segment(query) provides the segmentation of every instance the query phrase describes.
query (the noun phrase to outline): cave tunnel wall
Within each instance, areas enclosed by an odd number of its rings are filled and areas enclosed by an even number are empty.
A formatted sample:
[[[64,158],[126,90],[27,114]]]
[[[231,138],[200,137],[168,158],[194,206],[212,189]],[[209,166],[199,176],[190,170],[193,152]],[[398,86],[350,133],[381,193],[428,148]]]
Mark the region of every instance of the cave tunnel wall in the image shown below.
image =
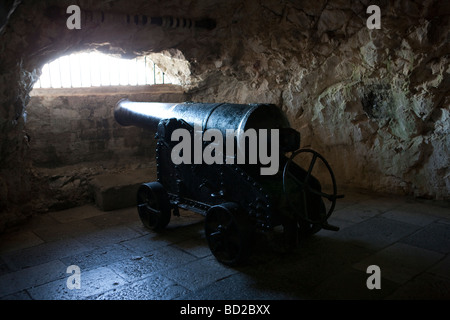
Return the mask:
[[[201,102],[274,103],[285,111],[293,127],[302,133],[302,147],[308,146],[322,153],[334,168],[339,185],[390,193],[448,200],[450,192],[449,150],[450,146],[449,103],[450,72],[449,65],[449,3],[445,1],[263,1],[77,1],[83,16],[80,30],[69,30],[66,26],[68,15],[65,10],[73,1],[16,1],[3,2],[0,32],[0,166],[0,224],[2,228],[33,213],[30,192],[35,187],[30,180],[31,157],[26,137],[27,128],[23,114],[30,99],[29,94],[43,64],[62,55],[81,50],[92,49],[128,57],[159,52],[161,60],[171,58],[184,62],[184,69],[177,71],[189,99]],[[152,17],[183,17],[195,20],[210,18],[217,22],[213,29],[149,25],[133,19],[136,14]],[[365,24],[370,15],[365,10],[374,3],[381,9],[381,29],[369,29]]]

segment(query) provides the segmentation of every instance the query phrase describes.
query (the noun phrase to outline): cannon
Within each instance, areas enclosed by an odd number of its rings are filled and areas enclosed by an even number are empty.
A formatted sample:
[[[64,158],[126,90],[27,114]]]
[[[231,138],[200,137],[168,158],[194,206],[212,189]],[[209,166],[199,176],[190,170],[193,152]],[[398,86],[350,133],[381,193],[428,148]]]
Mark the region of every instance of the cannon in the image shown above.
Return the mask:
[[[338,198],[336,182],[332,169],[324,157],[313,149],[300,149],[300,133],[292,128],[283,111],[274,104],[196,103],[192,102],[178,103],[135,102],[124,99],[117,103],[114,112],[115,119],[120,125],[141,127],[153,131],[157,140],[156,153],[157,180],[142,184],[137,191],[137,211],[144,226],[158,232],[168,225],[172,215],[180,216],[180,208],[202,214],[205,218],[204,224],[205,238],[212,253],[222,264],[234,266],[245,262],[251,254],[257,234],[270,232],[281,228],[283,236],[283,245],[294,246],[302,239],[324,229],[338,231],[337,227],[330,225],[327,221],[334,209]],[[313,174],[313,169],[319,161],[330,182],[326,192],[322,190],[322,185]],[[307,168],[302,168],[296,161],[297,157],[308,155]]]

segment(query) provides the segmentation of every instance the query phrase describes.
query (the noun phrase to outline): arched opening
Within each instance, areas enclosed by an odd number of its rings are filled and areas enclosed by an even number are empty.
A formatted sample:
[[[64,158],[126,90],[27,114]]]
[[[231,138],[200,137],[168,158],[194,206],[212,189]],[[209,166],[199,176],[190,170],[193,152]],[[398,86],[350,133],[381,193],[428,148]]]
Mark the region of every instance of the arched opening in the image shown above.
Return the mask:
[[[122,98],[139,101],[151,101],[180,102],[185,100],[180,80],[166,73],[148,56],[140,56],[130,59],[125,59],[92,51],[86,51],[63,56],[44,65],[39,79],[34,85],[26,111],[25,131],[31,160],[34,185],[40,186],[34,190],[34,206],[37,211],[53,211],[95,202],[101,209],[108,210],[133,205],[135,186],[154,177],[154,163],[155,141],[153,132],[134,127],[123,127],[117,124],[113,115],[114,105]],[[113,189],[120,189],[120,197],[107,195]]]

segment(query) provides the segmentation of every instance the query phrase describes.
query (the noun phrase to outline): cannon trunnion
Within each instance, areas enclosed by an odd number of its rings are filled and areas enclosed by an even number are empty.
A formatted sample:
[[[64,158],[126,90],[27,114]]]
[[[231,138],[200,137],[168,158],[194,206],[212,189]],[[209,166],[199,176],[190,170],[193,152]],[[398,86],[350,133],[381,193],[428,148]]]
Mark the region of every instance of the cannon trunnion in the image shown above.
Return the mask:
[[[137,194],[137,206],[140,219],[147,228],[158,231],[166,227],[172,215],[180,215],[179,207],[205,215],[205,234],[210,250],[219,261],[228,265],[237,265],[243,262],[250,256],[255,232],[269,232],[282,225],[288,244],[294,244],[301,238],[315,233],[322,229],[339,230],[327,223],[338,198],[334,175],[327,161],[318,153],[309,149],[300,149],[300,134],[291,127],[283,112],[274,105],[269,104],[181,103],[156,103],[121,100],[116,104],[115,117],[118,124],[144,127],[155,132],[157,141],[156,155],[157,169],[157,181],[141,184]],[[330,177],[332,192],[324,193],[318,179],[311,174],[317,161],[321,162]],[[297,165],[294,158],[306,153],[312,158],[306,170]]]

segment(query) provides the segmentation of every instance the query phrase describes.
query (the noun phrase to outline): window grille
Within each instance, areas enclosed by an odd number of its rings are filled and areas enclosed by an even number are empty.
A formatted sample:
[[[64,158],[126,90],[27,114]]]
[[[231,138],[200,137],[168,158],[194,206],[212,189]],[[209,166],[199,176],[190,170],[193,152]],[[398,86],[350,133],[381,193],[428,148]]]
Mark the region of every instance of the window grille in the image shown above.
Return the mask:
[[[123,59],[95,52],[84,52],[64,56],[44,65],[39,80],[35,83],[34,88],[77,88],[103,86],[132,86],[162,84],[179,84],[178,79],[173,79],[163,73],[157,65],[146,56],[138,57],[134,59]]]

